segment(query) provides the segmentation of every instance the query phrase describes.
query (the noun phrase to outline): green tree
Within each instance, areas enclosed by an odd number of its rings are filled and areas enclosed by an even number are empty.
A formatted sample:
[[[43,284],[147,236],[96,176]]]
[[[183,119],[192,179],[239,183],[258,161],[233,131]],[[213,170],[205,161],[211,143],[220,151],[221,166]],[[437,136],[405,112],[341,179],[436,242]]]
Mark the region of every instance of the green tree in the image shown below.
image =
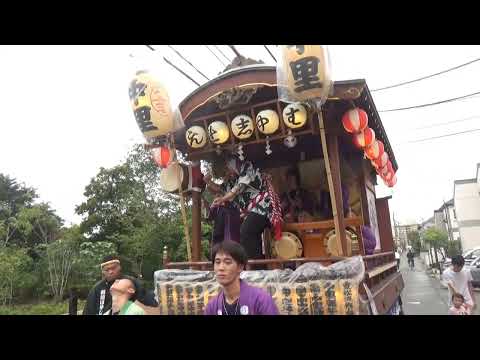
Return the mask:
[[[422,245],[420,235],[418,231],[411,231],[407,233],[407,238],[409,243],[412,247],[413,248],[415,253],[420,253],[420,252],[422,249]]]
[[[28,207],[22,208],[17,216],[18,228],[22,236],[19,239],[17,243],[19,246],[32,248],[39,244],[44,244],[52,242],[60,236],[60,230],[63,223],[62,219],[56,215],[54,210],[50,208],[50,205],[46,203],[41,203]]]
[[[448,235],[447,233],[436,228],[433,227],[426,230],[423,234],[423,241],[433,249],[434,256],[434,260],[437,268],[441,270],[438,259],[438,251],[441,248],[447,248],[448,244]]]
[[[81,230],[91,242],[104,241],[114,243],[117,251],[122,261],[122,267],[125,271],[144,276],[151,277],[153,273],[161,264],[163,247],[167,245],[172,260],[186,260],[186,252],[183,231],[183,223],[180,216],[178,196],[163,192],[159,186],[159,180],[160,170],[152,160],[149,152],[145,150],[142,145],[137,145],[129,152],[125,161],[121,164],[110,169],[101,168],[97,175],[86,188],[84,193],[86,201],[76,207],[76,212],[83,217]]]
[[[459,240],[454,240],[456,241],[449,241],[446,248],[446,256],[450,258],[451,258],[456,255],[460,255],[462,254],[462,250],[461,243]]]
[[[74,259],[73,264],[71,278],[69,283],[69,287],[81,290],[85,293],[98,281],[101,279],[101,274],[100,265],[104,256],[111,255],[117,255],[115,245],[109,242],[92,242],[86,241],[80,243],[79,247],[78,256]]]
[[[5,216],[2,212],[8,209],[10,216],[15,216],[18,211],[23,207],[30,206],[32,205],[34,200],[38,197],[35,190],[22,184],[18,184],[16,179],[8,177],[8,175],[0,174],[0,220]]]
[[[33,201],[38,197],[34,189],[18,184],[16,180],[6,175],[0,174],[0,246],[6,246],[14,244],[20,245],[26,239],[22,231],[25,226],[18,217],[25,208],[33,207]]]
[[[18,290],[31,287],[35,284],[35,275],[33,271],[33,261],[30,256],[27,255],[27,250],[13,247],[4,247],[0,249],[0,303],[3,305],[12,304],[16,296]]]
[[[85,239],[81,233],[79,227],[75,225],[70,228],[62,228],[59,233],[58,237],[55,241],[47,242],[37,246],[37,251],[40,255],[43,273],[42,277],[48,285],[48,291],[54,298],[58,302],[62,300],[69,285],[75,263],[80,254],[79,253],[81,245]]]

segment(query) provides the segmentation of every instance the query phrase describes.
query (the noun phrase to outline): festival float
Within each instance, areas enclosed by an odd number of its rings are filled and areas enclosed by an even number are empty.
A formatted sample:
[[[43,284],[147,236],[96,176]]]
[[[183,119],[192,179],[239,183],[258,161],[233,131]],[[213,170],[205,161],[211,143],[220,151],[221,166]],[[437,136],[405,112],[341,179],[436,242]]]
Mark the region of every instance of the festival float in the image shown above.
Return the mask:
[[[321,192],[329,194],[332,217],[327,219],[315,215],[303,222],[283,222],[280,240],[274,237],[270,228],[263,232],[263,259],[249,260],[241,279],[270,292],[282,315],[365,314],[398,314],[402,312],[401,294],[404,284],[394,256],[394,246],[388,201],[391,197],[377,198],[375,188],[378,178],[389,187],[395,187],[398,164],[365,80],[332,81],[327,47],[318,45],[279,46],[281,56],[276,67],[263,65],[239,55],[219,76],[200,86],[183,100],[177,109],[172,109],[167,90],[145,72],[139,72],[130,86],[130,98],[138,125],[147,140],[145,146],[151,150],[155,162],[162,168],[159,186],[165,191],[178,194],[185,226],[184,230],[188,257],[188,262],[170,262],[167,248],[163,255],[163,269],[155,272],[155,288],[159,305],[158,313],[165,315],[200,315],[211,297],[215,296],[219,288],[214,276],[212,263],[201,258],[201,223],[206,189],[203,176],[215,157],[234,153],[240,160],[249,160],[264,172],[270,174],[277,194],[285,192],[284,172],[293,166],[299,170],[301,186],[318,198]],[[191,212],[191,226],[187,225],[187,203]],[[261,265],[267,270],[250,270]]]

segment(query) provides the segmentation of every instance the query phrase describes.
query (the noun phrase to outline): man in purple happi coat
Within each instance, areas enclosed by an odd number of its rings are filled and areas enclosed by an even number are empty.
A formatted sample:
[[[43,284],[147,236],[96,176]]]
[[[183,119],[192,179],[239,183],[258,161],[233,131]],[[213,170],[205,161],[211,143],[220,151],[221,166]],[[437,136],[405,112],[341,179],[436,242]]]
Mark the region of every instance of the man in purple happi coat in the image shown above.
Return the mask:
[[[239,243],[231,241],[225,241],[215,245],[212,252],[212,256],[216,278],[221,287],[217,296],[210,300],[205,309],[205,315],[278,315],[279,313],[277,306],[270,295],[265,290],[255,287],[249,285],[244,281],[240,279],[240,274],[244,269],[248,259],[245,251]]]

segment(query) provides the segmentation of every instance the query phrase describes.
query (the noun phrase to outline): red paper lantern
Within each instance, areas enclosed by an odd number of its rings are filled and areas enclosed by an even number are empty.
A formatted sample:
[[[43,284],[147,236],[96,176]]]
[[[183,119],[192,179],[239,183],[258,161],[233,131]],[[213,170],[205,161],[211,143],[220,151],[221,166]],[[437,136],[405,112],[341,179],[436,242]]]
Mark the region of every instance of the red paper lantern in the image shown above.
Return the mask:
[[[391,173],[393,174],[394,172],[392,164],[390,160],[388,160],[386,165],[384,167],[380,168],[380,171],[381,175],[385,177],[388,174],[386,173]]]
[[[383,179],[384,177],[384,179],[387,183],[388,186],[388,182],[391,181],[394,175],[394,173],[392,172],[388,172],[384,175]]]
[[[389,158],[388,154],[386,152],[382,152],[384,153],[375,160],[372,161],[376,164],[374,166],[376,169],[381,168],[382,168],[387,165]]]
[[[353,135],[353,142],[357,148],[363,149],[364,148],[372,144],[375,140],[375,133],[371,128],[367,127],[362,131],[358,133]]]
[[[159,148],[153,148],[152,153],[154,160],[158,166],[162,168],[166,168],[170,162],[171,160],[171,155],[172,155],[170,150],[167,146],[163,146]]]
[[[365,129],[368,123],[368,118],[367,113],[363,110],[359,108],[355,108],[345,113],[342,117],[342,123],[345,130],[350,133],[357,133]]]
[[[387,182],[387,186],[389,187],[393,187],[396,184],[397,180],[396,175],[394,174],[391,180]]]
[[[366,147],[365,150],[365,155],[371,160],[375,160],[379,158],[384,152],[384,147],[382,142],[378,140],[375,140],[371,145]]]

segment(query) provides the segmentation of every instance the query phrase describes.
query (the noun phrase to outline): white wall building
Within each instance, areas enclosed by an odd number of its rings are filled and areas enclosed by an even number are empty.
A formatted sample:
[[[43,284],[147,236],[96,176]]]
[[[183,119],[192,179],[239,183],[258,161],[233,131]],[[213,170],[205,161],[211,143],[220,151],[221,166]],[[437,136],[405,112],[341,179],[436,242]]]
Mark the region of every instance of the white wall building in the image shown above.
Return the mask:
[[[434,211],[434,219],[435,227],[447,233],[450,241],[454,241],[460,239],[460,234],[456,217],[456,213],[454,203],[454,199],[452,199],[447,202],[444,202],[442,206],[437,210]]]
[[[472,179],[458,180],[454,181],[454,218],[457,223],[463,251],[471,249],[480,245],[480,181],[479,174],[480,164],[477,164],[476,178]]]

